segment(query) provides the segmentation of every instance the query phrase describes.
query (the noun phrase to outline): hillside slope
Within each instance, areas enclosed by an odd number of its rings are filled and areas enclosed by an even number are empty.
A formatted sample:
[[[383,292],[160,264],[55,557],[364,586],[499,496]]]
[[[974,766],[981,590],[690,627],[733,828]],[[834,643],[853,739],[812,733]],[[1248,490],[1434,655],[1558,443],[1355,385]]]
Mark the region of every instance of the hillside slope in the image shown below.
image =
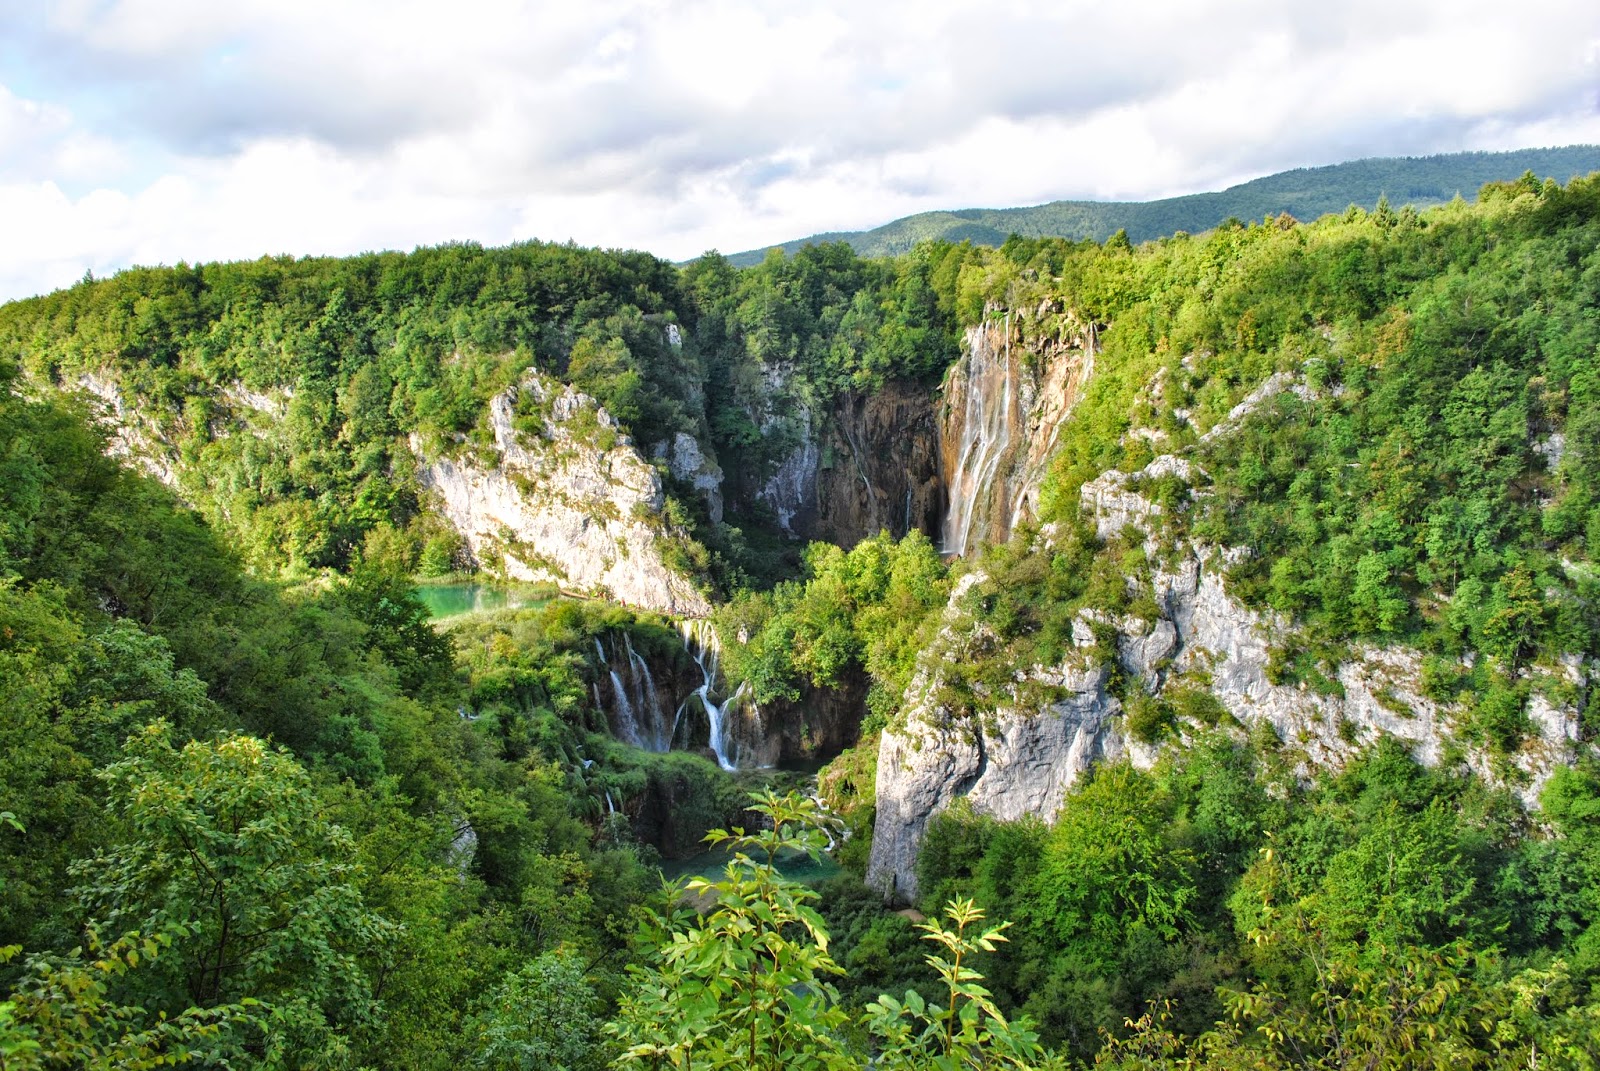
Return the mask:
[[[999,247],[1012,232],[1025,237],[1058,237],[1102,241],[1121,228],[1135,244],[1181,231],[1201,233],[1232,217],[1249,221],[1284,212],[1306,222],[1355,204],[1370,210],[1382,196],[1396,207],[1409,204],[1419,208],[1448,201],[1458,195],[1471,199],[1484,183],[1514,179],[1527,171],[1562,181],[1600,169],[1600,146],[1582,145],[1498,153],[1475,152],[1419,157],[1362,159],[1323,167],[1297,169],[1259,178],[1223,190],[1144,202],[1057,201],[1037,206],[1002,209],[966,209],[915,214],[867,231],[822,233],[778,245],[788,255],[809,244],[846,241],[862,256],[891,256],[906,252],[918,242],[933,239]],[[751,266],[767,254],[765,249],[735,253],[728,258],[738,266]]]

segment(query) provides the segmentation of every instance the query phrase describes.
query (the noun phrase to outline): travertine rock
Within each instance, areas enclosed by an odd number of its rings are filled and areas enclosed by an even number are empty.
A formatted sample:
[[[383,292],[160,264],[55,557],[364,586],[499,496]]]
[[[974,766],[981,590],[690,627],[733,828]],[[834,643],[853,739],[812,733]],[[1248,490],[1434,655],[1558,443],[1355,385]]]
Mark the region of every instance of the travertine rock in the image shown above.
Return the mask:
[[[704,595],[663,561],[659,541],[666,532],[660,513],[665,500],[659,475],[618,432],[613,419],[588,396],[534,374],[519,388],[513,387],[491,399],[489,419],[495,445],[494,463],[488,466],[466,455],[422,459],[420,482],[435,493],[440,511],[463,536],[478,561],[500,560],[507,574],[517,579],[554,581],[569,589],[609,595],[625,602],[680,616],[704,616],[711,609]],[[527,390],[546,411],[541,434],[522,434],[514,424],[519,390]],[[594,436],[579,435],[572,426],[579,419],[599,430]]]
[[[820,418],[801,405],[794,415],[802,436],[772,476],[755,493],[756,499],[770,508],[785,532],[800,539],[829,541],[848,547],[885,529],[898,538],[911,530],[936,532],[944,510],[934,398],[928,387],[892,382],[871,395],[847,391],[834,400]]]
[[[1036,514],[1038,492],[1061,429],[1092,372],[1097,344],[1096,329],[1047,303],[1027,314],[989,310],[983,322],[967,329],[963,357],[946,372],[939,409],[940,472],[950,506],[942,523],[940,542],[946,553],[963,554],[980,543],[1004,541],[1019,523]]]
[[[1286,628],[1286,622],[1250,610],[1227,595],[1222,572],[1243,550],[1190,546],[1150,577],[1160,617],[1153,623],[1084,612],[1072,629],[1076,650],[1058,667],[1036,667],[1025,676],[1063,686],[1067,698],[1032,708],[995,710],[980,733],[969,721],[955,727],[937,702],[937,666],[924,667],[908,693],[904,725],[882,735],[877,779],[877,817],[868,880],[894,900],[916,895],[915,859],[929,819],[962,795],[980,812],[1009,820],[1030,813],[1051,820],[1076,779],[1096,760],[1126,754],[1139,766],[1153,763],[1157,751],[1126,738],[1120,722],[1121,704],[1105,691],[1105,670],[1083,664],[1095,644],[1094,624],[1111,624],[1117,631],[1117,657],[1129,677],[1153,693],[1177,676],[1205,685],[1246,729],[1265,723],[1303,758],[1304,769],[1338,766],[1382,735],[1405,742],[1420,762],[1439,763],[1449,754],[1450,714],[1421,693],[1421,653],[1405,648],[1358,647],[1336,673],[1342,695],[1323,695],[1299,685],[1273,684],[1269,678],[1270,645]],[[1152,532],[1160,521],[1158,508],[1138,493],[1138,483],[1160,475],[1190,476],[1189,462],[1166,455],[1136,475],[1109,472],[1082,487],[1082,500],[1103,539],[1115,536],[1128,524]],[[1528,713],[1538,733],[1514,758],[1513,788],[1531,805],[1553,770],[1577,756],[1579,710],[1559,707],[1536,692]],[[972,576],[952,596],[944,630],[982,630],[982,622],[964,622],[954,609]],[[1467,750],[1466,762],[1482,775],[1499,778],[1486,755]],[[1291,386],[1275,377],[1251,396],[1257,403]],[[1575,659],[1563,671],[1575,682],[1584,680],[1585,664]],[[1146,540],[1150,561],[1162,560],[1154,540]]]

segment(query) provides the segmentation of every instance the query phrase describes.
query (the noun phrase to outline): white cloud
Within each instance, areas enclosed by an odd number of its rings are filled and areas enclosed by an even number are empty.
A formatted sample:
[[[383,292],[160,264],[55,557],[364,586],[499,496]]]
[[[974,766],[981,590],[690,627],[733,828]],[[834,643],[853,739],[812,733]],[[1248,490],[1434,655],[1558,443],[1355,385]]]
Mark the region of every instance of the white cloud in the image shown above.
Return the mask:
[[[1078,196],[1143,198],[1217,187],[1268,171],[1365,155],[1600,141],[1600,12],[1590,0],[1544,3],[1538,15],[1479,0],[1286,5],[1270,0],[1123,3],[822,0],[808,5],[742,0],[607,0],[579,5],[486,0],[449,9],[419,0],[330,4],[323,0],[75,0],[0,14],[0,234],[0,297],[39,291],[129,263],[300,253],[337,253],[467,238],[494,243],[529,237],[640,247],[674,257],[751,247],[820,230],[859,228],[928,208],[1015,204]]]

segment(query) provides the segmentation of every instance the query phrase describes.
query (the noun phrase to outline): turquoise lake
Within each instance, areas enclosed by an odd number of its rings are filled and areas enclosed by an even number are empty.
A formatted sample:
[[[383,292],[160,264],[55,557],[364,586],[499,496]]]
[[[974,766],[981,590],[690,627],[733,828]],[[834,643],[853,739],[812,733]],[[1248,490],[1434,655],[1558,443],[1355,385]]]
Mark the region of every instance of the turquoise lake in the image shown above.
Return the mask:
[[[537,605],[545,600],[524,596],[495,585],[468,582],[452,584],[420,585],[416,590],[419,599],[427,609],[430,617],[435,620],[488,611]]]

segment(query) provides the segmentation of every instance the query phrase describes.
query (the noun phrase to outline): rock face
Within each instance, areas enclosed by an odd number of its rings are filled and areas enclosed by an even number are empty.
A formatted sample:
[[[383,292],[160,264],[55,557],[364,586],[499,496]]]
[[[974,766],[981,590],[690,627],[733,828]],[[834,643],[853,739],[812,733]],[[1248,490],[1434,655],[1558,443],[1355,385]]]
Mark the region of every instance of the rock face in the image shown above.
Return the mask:
[[[1121,705],[1104,691],[1109,674],[1104,668],[1059,667],[1036,674],[1036,680],[1063,688],[1065,698],[1040,712],[1000,710],[986,731],[922,720],[937,714],[925,679],[921,706],[904,732],[885,732],[880,739],[875,832],[867,879],[891,900],[908,902],[917,896],[916,856],[929,821],[958,797],[966,796],[978,811],[1009,821],[1028,815],[1054,816],[1078,777],[1097,761],[1122,756],[1126,743],[1113,721]]]
[[[818,418],[803,407],[799,413],[800,441],[753,497],[771,509],[785,533],[801,539],[829,541],[848,547],[885,529],[898,538],[915,529],[934,534],[941,523],[944,506],[933,393],[924,386],[894,382],[872,395],[846,391]]]
[[[658,443],[652,453],[656,458],[666,461],[674,478],[690,485],[706,502],[708,514],[713,523],[719,523],[723,520],[724,508],[722,491],[723,473],[716,461],[706,455],[697,440],[688,433],[679,431],[670,443]]]
[[[498,564],[512,578],[548,581],[679,616],[703,616],[711,609],[704,595],[662,560],[660,538],[666,532],[661,512],[665,499],[659,475],[617,430],[614,420],[588,396],[535,374],[490,400],[489,421],[494,440],[493,457],[481,460],[465,454],[421,460],[419,481],[435,494],[440,511],[463,536],[477,562]],[[541,414],[532,433],[519,432],[516,422],[517,404],[524,391]]]
[[[108,433],[107,446],[109,455],[125,460],[141,471],[176,491],[179,487],[176,453],[154,426],[141,420],[137,409],[127,403],[119,386],[112,378],[84,373],[77,378],[76,385],[94,399],[96,418]]]
[[[1404,648],[1357,648],[1336,673],[1340,694],[1320,694],[1300,686],[1271,683],[1270,648],[1287,623],[1249,610],[1227,594],[1222,572],[1240,551],[1190,546],[1163,560],[1160,546],[1147,539],[1148,560],[1163,561],[1148,578],[1159,613],[1155,620],[1109,620],[1086,611],[1074,627],[1075,650],[1058,666],[1036,667],[1018,678],[1058,687],[1062,698],[1029,704],[1025,687],[999,703],[981,732],[970,722],[957,723],[938,703],[939,665],[925,666],[907,695],[905,724],[881,739],[877,783],[877,816],[868,880],[892,899],[907,900],[917,895],[915,860],[928,819],[964,795],[978,811],[1008,820],[1030,813],[1050,820],[1079,776],[1098,760],[1127,754],[1139,766],[1153,763],[1157,751],[1128,738],[1121,724],[1122,703],[1106,691],[1107,671],[1095,656],[1095,624],[1114,626],[1116,656],[1132,686],[1153,695],[1176,683],[1207,689],[1245,729],[1265,724],[1310,767],[1336,768],[1382,735],[1404,741],[1418,760],[1430,764],[1448,761],[1451,713],[1421,694],[1421,653]],[[1190,462],[1168,454],[1137,474],[1109,472],[1082,487],[1082,500],[1104,540],[1129,525],[1153,531],[1159,510],[1137,492],[1141,480],[1163,475],[1190,476]],[[1580,710],[1558,707],[1536,693],[1528,712],[1538,734],[1513,758],[1512,786],[1531,804],[1555,767],[1575,761]],[[953,593],[939,647],[959,648],[962,634],[980,634],[983,628],[956,609],[974,576]],[[1483,754],[1467,750],[1465,761],[1480,774],[1498,781],[1506,775]],[[1581,685],[1588,669],[1578,662],[1564,668],[1569,679]]]
[[[1062,426],[1092,371],[1097,341],[1094,325],[1080,323],[1072,314],[1047,303],[1027,314],[989,309],[983,322],[967,330],[964,356],[946,374],[939,411],[941,474],[949,504],[939,533],[944,552],[960,556],[982,542],[1003,542],[1018,523],[1036,513],[1038,489]]]
[[[779,701],[759,708],[747,703],[731,721],[730,731],[735,739],[741,765],[771,767],[792,763],[808,763],[828,761],[856,742],[866,705],[868,681],[864,673],[855,672],[837,688],[820,689],[805,685],[797,701]]]

